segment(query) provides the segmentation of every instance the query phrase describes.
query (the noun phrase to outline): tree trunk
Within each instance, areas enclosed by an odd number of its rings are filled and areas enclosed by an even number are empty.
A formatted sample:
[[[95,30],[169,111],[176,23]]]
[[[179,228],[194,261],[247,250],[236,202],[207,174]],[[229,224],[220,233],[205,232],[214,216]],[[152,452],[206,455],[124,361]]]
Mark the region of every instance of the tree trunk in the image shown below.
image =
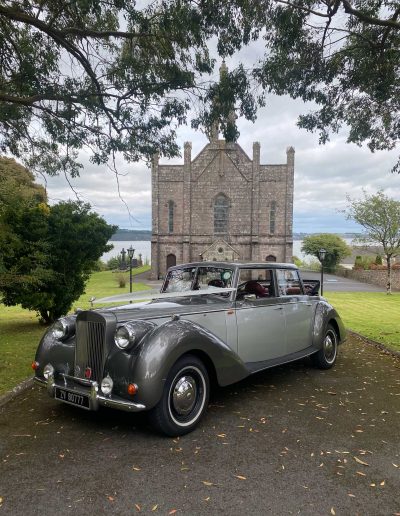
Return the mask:
[[[391,294],[391,255],[387,255],[386,257],[387,267],[387,287],[386,285],[387,294]]]
[[[43,309],[40,309],[39,312],[41,319],[42,324],[47,325],[51,324],[53,321],[50,316],[47,310]]]

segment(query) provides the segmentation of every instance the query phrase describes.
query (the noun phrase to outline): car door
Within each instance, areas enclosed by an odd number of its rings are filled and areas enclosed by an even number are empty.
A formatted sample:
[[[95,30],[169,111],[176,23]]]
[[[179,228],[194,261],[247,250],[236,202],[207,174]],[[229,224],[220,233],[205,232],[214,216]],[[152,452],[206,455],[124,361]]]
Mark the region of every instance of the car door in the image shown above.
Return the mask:
[[[240,269],[239,286],[236,302],[236,315],[238,346],[238,354],[245,363],[250,364],[256,369],[258,363],[278,358],[286,354],[286,331],[284,307],[276,295],[272,271],[268,269]],[[253,293],[245,288],[251,283],[258,283],[269,292],[264,295]]]
[[[311,297],[303,294],[303,288],[301,284],[298,271],[291,269],[277,269],[276,271],[279,294],[284,307],[284,312],[286,321],[287,341],[287,354],[296,353],[310,346],[312,342],[312,325],[316,304]]]

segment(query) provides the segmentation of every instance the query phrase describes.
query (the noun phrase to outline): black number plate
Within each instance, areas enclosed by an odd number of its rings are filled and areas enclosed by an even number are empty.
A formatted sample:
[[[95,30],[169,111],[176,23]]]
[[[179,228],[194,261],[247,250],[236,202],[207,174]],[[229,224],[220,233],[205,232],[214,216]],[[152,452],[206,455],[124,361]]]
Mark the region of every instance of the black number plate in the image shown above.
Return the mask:
[[[55,398],[58,400],[87,409],[90,409],[90,403],[89,396],[57,387],[55,389]]]

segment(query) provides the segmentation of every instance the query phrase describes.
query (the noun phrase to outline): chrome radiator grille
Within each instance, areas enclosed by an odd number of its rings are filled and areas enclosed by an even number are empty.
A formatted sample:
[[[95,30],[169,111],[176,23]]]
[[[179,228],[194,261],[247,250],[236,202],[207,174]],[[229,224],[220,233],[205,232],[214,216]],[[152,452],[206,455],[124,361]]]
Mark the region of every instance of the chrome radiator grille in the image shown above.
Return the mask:
[[[86,378],[85,373],[90,367],[90,379],[101,383],[105,357],[105,322],[78,320],[76,327],[75,369],[75,376],[79,378]]]

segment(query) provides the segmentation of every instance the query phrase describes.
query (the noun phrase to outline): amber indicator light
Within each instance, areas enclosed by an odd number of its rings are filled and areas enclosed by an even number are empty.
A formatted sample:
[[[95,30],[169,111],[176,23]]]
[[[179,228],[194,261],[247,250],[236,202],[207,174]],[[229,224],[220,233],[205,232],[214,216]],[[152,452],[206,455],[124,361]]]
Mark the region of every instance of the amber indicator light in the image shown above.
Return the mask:
[[[33,370],[37,370],[39,366],[39,363],[37,361],[33,361],[31,365],[31,366]]]
[[[127,390],[129,395],[134,395],[136,394],[138,390],[138,386],[135,384],[131,383],[130,385],[129,383]]]

